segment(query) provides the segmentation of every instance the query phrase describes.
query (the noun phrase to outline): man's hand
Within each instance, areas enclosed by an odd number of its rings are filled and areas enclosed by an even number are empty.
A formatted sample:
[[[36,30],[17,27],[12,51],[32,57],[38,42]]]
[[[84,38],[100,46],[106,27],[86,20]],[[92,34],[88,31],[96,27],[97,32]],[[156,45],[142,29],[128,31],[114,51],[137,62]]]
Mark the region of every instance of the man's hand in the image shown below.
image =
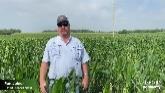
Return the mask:
[[[83,77],[82,82],[83,90],[87,90],[88,88],[89,83],[88,70],[88,65],[85,63],[83,64],[82,65]]]
[[[89,81],[88,76],[84,76],[84,79],[83,77],[82,82],[83,90],[87,90],[88,89]]]
[[[41,93],[47,93],[46,86],[46,81],[44,80],[40,80],[40,89]]]
[[[48,63],[46,62],[42,62],[41,64],[40,71],[40,75],[39,79],[40,83],[40,89],[41,93],[47,93],[46,87],[46,83],[45,79],[48,67]]]

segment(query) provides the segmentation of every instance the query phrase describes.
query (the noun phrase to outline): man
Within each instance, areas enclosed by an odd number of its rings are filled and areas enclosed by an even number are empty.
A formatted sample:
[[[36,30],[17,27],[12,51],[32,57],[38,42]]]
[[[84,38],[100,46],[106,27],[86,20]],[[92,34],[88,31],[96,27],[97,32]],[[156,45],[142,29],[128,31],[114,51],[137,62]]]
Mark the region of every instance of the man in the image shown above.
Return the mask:
[[[56,80],[62,77],[67,77],[72,70],[75,70],[76,74],[76,76],[82,77],[82,86],[85,91],[88,87],[89,82],[88,71],[88,67],[87,62],[89,61],[89,57],[83,45],[80,41],[80,40],[70,35],[70,24],[68,19],[65,15],[61,15],[57,17],[57,22],[58,30],[57,28],[58,36],[52,38],[47,42],[46,47],[44,52],[42,61],[40,69],[40,76],[39,80],[40,84],[40,89],[42,93],[48,93],[46,89],[48,89],[50,93],[51,89],[51,88],[53,84],[55,82],[50,80]],[[47,84],[46,86],[46,76],[48,68],[49,68],[48,76],[49,82],[48,86]]]

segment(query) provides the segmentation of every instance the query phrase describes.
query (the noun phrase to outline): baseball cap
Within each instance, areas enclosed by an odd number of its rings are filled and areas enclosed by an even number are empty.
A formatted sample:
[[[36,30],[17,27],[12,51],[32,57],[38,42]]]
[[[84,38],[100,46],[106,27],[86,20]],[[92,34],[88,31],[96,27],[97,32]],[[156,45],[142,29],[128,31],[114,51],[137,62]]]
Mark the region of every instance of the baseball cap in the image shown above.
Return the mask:
[[[61,16],[58,16],[57,20],[57,24],[58,24],[62,22],[68,22],[69,24],[69,22],[68,18],[64,15],[59,15]]]

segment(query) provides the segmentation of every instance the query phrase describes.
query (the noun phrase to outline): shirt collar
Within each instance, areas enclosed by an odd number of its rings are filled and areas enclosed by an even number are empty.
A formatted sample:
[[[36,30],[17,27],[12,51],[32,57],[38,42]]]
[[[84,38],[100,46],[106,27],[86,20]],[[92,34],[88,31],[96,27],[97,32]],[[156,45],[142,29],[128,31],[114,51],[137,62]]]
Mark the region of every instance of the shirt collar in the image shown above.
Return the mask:
[[[59,40],[59,45],[63,45],[61,44],[64,43],[63,39],[59,36],[57,36]],[[72,38],[72,36],[70,36],[67,42],[67,43],[64,44],[68,45],[69,44]]]

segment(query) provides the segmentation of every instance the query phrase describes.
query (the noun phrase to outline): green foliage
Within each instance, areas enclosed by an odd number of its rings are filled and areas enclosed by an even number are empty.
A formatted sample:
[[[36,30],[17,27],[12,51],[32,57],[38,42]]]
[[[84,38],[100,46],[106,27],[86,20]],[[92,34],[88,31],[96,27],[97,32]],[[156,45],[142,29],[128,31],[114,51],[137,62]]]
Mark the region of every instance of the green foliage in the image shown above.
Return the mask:
[[[0,29],[0,35],[10,35],[16,33],[21,33],[21,30],[17,29]]]
[[[66,82],[65,78],[61,78],[57,80],[55,80],[55,82],[52,88],[52,93],[64,93],[65,86]]]
[[[123,30],[118,32],[119,34],[123,34],[136,33],[151,33],[164,32],[165,30],[165,29],[152,29],[140,30],[136,29],[138,30],[129,30],[123,29]]]
[[[163,93],[165,90],[165,57],[165,37],[164,39],[165,33],[161,32],[159,33],[152,33],[120,34],[122,35],[117,34],[112,38],[112,34],[98,33],[73,33],[71,34],[81,39],[85,46],[91,58],[89,63],[90,79],[90,83],[88,92],[93,93],[97,93],[101,92],[106,93]],[[45,33],[43,34],[17,34],[9,36],[1,36],[0,39],[0,79],[25,80],[32,79],[37,81],[39,73],[39,69],[42,56],[45,45],[48,39],[54,36],[54,34],[49,34]],[[146,85],[155,85],[154,80],[155,81],[159,81],[160,89],[156,88],[152,89],[148,88],[144,89],[143,86]],[[58,89],[63,89],[64,85],[61,83],[65,81],[63,78],[58,81]],[[146,82],[154,81],[152,83],[146,83]],[[70,86],[74,87],[74,83]],[[75,83],[74,79],[71,80]],[[56,91],[56,89],[53,90]]]

